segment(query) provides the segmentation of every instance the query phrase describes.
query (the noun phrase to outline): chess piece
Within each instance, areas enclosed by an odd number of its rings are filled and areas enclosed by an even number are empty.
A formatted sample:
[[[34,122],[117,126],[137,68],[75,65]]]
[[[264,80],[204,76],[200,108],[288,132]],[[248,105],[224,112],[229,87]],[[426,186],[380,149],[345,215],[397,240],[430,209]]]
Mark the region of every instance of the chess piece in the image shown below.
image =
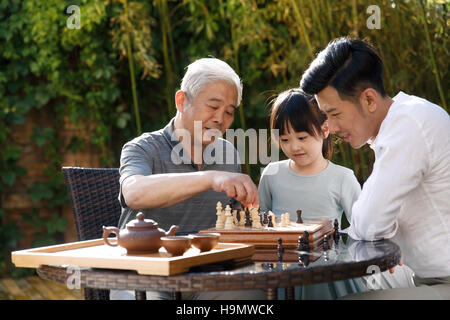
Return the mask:
[[[302,236],[299,236],[298,239],[297,246],[297,250],[299,251],[303,251],[303,240]]]
[[[243,226],[247,227],[251,227],[252,225],[252,223],[249,210],[248,209],[247,207],[245,210],[245,225]]]
[[[233,210],[232,212],[233,218],[233,222],[234,226],[237,226],[238,225],[237,214],[238,210]]]
[[[269,222],[268,219],[268,212],[264,212],[263,214],[264,218],[263,221],[263,225],[267,226]]]
[[[216,225],[216,229],[223,229],[224,227],[225,222],[222,210],[222,205],[220,201],[217,204],[216,208],[217,212],[216,214],[217,216]]]
[[[303,222],[303,221],[301,216],[302,212],[301,210],[298,210],[296,211],[297,215],[297,221],[296,223],[302,224]]]
[[[340,236],[339,229],[339,223],[337,219],[335,219],[334,222],[334,235],[333,235],[335,243],[338,243],[339,241]]]
[[[310,262],[310,258],[309,254],[299,254],[299,266],[302,266],[306,267],[308,266]]]
[[[286,213],[285,216],[285,226],[288,227],[290,226],[290,213]]]
[[[269,211],[268,221],[269,220],[267,227],[272,228],[270,227],[274,227],[273,221],[273,217],[274,217],[273,213]]]
[[[246,226],[245,225],[245,211],[241,210],[239,211],[240,215],[239,226],[242,227]]]
[[[279,262],[283,261],[282,260],[282,257],[284,252],[284,248],[282,244],[282,238],[280,237],[279,239],[278,237],[277,253]]]
[[[227,204],[225,211],[225,215],[226,219],[224,227],[224,229],[228,229],[229,230],[234,228],[233,219],[233,217],[231,213],[231,207],[228,205]]]
[[[328,235],[325,235],[323,241],[323,250],[326,251],[330,249]]]
[[[282,244],[282,239],[283,238],[279,237],[277,243],[278,241],[277,250],[279,252],[284,252],[284,248]]]

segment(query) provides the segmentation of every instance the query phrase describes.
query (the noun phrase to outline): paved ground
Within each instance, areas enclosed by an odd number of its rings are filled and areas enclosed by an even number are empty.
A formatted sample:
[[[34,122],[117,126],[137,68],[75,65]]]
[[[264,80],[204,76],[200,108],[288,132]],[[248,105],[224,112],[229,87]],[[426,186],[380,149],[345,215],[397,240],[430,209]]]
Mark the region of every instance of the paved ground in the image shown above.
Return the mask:
[[[78,290],[69,290],[64,284],[42,279],[37,276],[31,276],[18,279],[8,278],[0,278],[0,300],[84,300],[84,294],[82,289]]]

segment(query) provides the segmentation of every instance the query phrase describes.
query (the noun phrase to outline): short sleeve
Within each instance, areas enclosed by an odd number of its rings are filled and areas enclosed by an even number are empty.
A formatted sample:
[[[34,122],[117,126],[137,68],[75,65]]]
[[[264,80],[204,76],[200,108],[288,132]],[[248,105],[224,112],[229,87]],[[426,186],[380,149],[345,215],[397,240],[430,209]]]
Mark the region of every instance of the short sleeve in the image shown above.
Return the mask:
[[[124,145],[121,152],[120,167],[119,171],[120,173],[120,191],[119,200],[123,208],[124,207],[128,207],[125,202],[122,193],[122,185],[125,180],[129,177],[136,175],[142,175],[146,176],[151,175],[153,171],[152,168],[156,150],[147,150],[143,148],[140,144],[133,142],[129,142]]]

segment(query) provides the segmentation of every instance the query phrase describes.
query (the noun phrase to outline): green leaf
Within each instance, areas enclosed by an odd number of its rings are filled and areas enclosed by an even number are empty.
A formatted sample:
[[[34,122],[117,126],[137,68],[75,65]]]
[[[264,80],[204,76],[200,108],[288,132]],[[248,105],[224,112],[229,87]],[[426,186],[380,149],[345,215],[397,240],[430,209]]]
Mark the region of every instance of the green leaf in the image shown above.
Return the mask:
[[[13,185],[16,179],[16,175],[15,172],[11,171],[7,171],[2,173],[2,181],[6,184],[10,186],[14,186]]]

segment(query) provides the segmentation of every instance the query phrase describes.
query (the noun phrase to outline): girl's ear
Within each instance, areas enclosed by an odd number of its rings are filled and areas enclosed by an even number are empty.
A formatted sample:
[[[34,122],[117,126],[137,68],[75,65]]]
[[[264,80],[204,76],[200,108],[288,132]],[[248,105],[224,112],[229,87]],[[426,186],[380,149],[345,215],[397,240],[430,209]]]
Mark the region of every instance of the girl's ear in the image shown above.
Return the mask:
[[[329,138],[328,137],[330,133],[328,124],[328,120],[325,120],[321,127],[322,131],[323,139]]]
[[[187,99],[186,93],[180,90],[178,90],[175,95],[175,99],[176,105],[177,110],[181,113],[183,112],[183,108],[185,103]]]

